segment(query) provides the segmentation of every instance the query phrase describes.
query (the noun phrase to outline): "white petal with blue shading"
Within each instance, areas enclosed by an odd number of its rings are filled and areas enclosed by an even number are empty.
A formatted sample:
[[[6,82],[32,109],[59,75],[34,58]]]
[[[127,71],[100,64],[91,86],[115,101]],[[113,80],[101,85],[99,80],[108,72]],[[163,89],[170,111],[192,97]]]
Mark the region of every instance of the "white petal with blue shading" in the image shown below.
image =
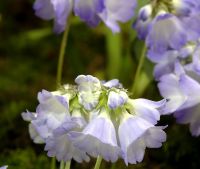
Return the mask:
[[[174,74],[169,74],[162,76],[158,85],[159,90],[162,96],[168,100],[166,104],[165,108],[162,109],[164,110],[160,112],[163,114],[168,114],[172,113],[177,110],[180,106],[184,104],[187,98],[187,97],[182,91],[180,88],[179,83],[179,78]]]
[[[99,79],[97,79],[97,78],[90,75],[79,75],[75,80],[75,82],[78,86],[78,91],[81,92],[86,91],[84,92],[89,91],[95,91],[100,89],[101,87]]]
[[[159,108],[163,107],[165,105],[166,101],[164,100],[156,102],[145,99],[129,99],[128,103],[132,106],[132,109],[129,109],[130,111],[133,115],[136,115],[144,119],[153,124],[156,124],[159,119],[160,121],[160,113],[158,109]]]
[[[144,152],[139,148],[138,150],[136,145],[135,147],[134,153],[135,153],[139,153],[136,155],[138,156],[130,157],[128,153],[129,148],[130,144],[131,145],[140,137],[151,127],[154,125],[141,118],[136,116],[131,115],[127,113],[126,113],[122,119],[121,123],[119,126],[118,132],[121,148],[123,152],[122,157],[127,165],[129,164],[127,163],[136,163],[137,161],[139,162],[143,157],[142,153]],[[143,144],[139,144],[138,142],[137,146],[141,145],[143,148]],[[130,153],[132,154],[133,152],[131,151]],[[131,160],[129,159],[131,158]]]
[[[71,135],[74,139],[74,144],[82,150],[85,151],[92,156],[96,157],[100,155],[101,156],[107,161],[115,162],[118,158],[120,154],[120,149],[117,144],[116,134],[115,133],[115,129],[110,119],[101,114],[96,118],[91,121],[85,128],[82,132],[71,132]]]

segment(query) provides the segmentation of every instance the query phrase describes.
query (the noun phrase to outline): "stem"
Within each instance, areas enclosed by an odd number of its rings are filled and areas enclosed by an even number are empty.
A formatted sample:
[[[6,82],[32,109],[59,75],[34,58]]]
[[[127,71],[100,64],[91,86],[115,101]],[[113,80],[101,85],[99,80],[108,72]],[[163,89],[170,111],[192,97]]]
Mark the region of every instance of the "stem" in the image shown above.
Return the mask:
[[[107,56],[108,54],[107,74],[109,78],[110,79],[115,78],[119,76],[121,66],[121,62],[122,58],[121,57],[122,53],[122,49],[121,34],[113,34],[110,30],[106,30],[105,32],[106,38]]]
[[[57,88],[61,85],[62,74],[63,68],[64,59],[65,51],[67,44],[68,35],[70,22],[69,21],[70,15],[67,21],[67,25],[64,32],[60,48],[59,58],[58,58],[57,73],[57,78],[56,82]]]
[[[94,169],[99,169],[102,161],[102,157],[100,156],[98,156]]]
[[[111,169],[115,169],[116,163],[113,163],[111,167]]]
[[[51,169],[55,169],[56,167],[55,168],[56,164],[56,160],[54,156],[51,161]]]
[[[136,88],[136,87],[140,73],[141,73],[142,67],[144,63],[146,51],[147,49],[145,43],[144,46],[143,46],[140,58],[138,68],[137,66],[136,74],[135,75],[133,84],[132,88],[132,92],[134,95]]]
[[[64,169],[64,161],[61,161],[60,164],[60,169]]]
[[[67,161],[69,162],[66,162],[65,167],[65,169],[70,169],[71,161]]]

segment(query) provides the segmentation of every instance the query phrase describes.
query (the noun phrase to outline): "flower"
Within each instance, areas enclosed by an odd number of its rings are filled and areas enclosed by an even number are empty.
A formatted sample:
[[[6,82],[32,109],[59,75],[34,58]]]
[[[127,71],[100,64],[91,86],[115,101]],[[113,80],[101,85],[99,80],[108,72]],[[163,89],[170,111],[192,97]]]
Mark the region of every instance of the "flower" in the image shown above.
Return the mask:
[[[128,0],[128,2],[124,3],[124,1],[120,0],[117,2],[114,0],[105,0],[107,1],[99,0],[73,0],[75,1],[69,0],[36,0],[33,7],[35,11],[35,14],[39,17],[46,20],[54,19],[54,32],[59,33],[63,32],[65,28],[68,23],[67,22],[69,16],[72,12],[73,11],[75,15],[80,17],[81,20],[85,21],[88,25],[93,26],[97,26],[98,24],[101,20],[114,32],[119,32],[120,30],[118,23],[119,22],[127,22],[134,14],[134,10],[136,6],[136,0]]]
[[[114,79],[108,82],[102,81],[90,75],[79,75],[75,80],[76,85],[67,85],[55,92],[49,92],[44,90],[38,94],[39,105],[37,106],[36,113],[27,112],[21,114],[25,121],[30,121],[30,134],[35,143],[45,143],[45,150],[50,157],[56,157],[58,161],[68,161],[72,159],[78,162],[84,161],[88,162],[90,159],[88,155],[95,157],[100,156],[107,161],[115,162],[120,158],[124,159],[126,164],[130,163],[132,164],[142,161],[146,147],[153,148],[161,147],[162,143],[166,140],[166,133],[162,130],[166,127],[160,126],[156,126],[157,122],[160,118],[160,110],[165,104],[165,100],[158,102],[151,101],[146,99],[130,99],[127,90],[123,88],[118,79]]]
[[[8,166],[7,165],[5,166],[0,167],[0,169],[7,169]]]
[[[190,124],[190,130],[193,136],[199,136],[200,134],[200,114],[198,110],[200,103],[200,97],[198,93],[199,90],[200,92],[200,77],[196,72],[189,70],[191,71],[185,70],[178,62],[175,66],[176,70],[175,73],[167,74],[161,77],[158,85],[161,95],[168,100],[168,101],[163,109],[162,113],[168,114],[173,113],[176,118],[178,123],[186,124]]]
[[[70,14],[72,9],[72,5],[73,5],[71,0],[36,0],[33,7],[35,11],[35,14],[39,17],[46,20],[54,19],[54,31],[58,33],[63,32],[65,28],[67,23],[66,24],[67,18],[68,18]]]
[[[91,110],[97,106],[101,92],[101,86],[100,81],[96,78],[90,75],[84,76],[86,75],[79,75],[75,80],[75,81],[78,86],[78,90],[79,92],[78,97],[79,101],[83,106],[86,110]]]
[[[90,123],[86,126],[82,132],[71,132],[71,136],[75,138],[74,144],[82,150],[86,151],[89,154],[94,157],[101,156],[107,161],[116,162],[118,158],[120,155],[120,149],[117,144],[117,140],[114,126],[112,122],[108,116],[105,109],[100,110],[100,111],[98,116],[90,121]]]
[[[79,125],[79,117],[72,117],[69,113],[69,100],[72,96],[68,93],[62,93],[62,91],[53,92],[49,92],[44,90],[38,93],[38,99],[40,104],[37,106],[36,113],[32,113],[28,112],[22,114],[23,119],[31,122],[29,126],[29,130],[31,137],[35,143],[45,143],[45,150],[48,151],[48,156],[52,157],[56,156],[57,160],[61,161],[62,160],[68,161],[74,158],[77,162],[82,162],[82,160],[89,161],[89,157],[85,153],[74,147],[67,134],[69,130],[75,129],[83,126]]]
[[[199,26],[200,26],[198,21],[199,19],[199,5],[196,1],[180,0],[174,0],[169,2],[161,1],[153,1],[149,4],[146,5],[140,9],[139,14],[133,26],[138,33],[138,38],[145,40],[145,41],[150,53],[154,55],[161,55],[169,50],[179,50],[190,41],[196,41],[200,37]],[[188,25],[192,25],[189,28]]]
[[[101,18],[106,25],[114,32],[120,32],[120,28],[118,24],[118,22],[126,22],[132,18],[134,14],[134,10],[137,5],[137,1],[135,0],[126,0],[126,2],[123,1],[125,0],[117,0],[119,1],[113,0],[106,0],[105,3],[105,7],[101,13],[99,13],[100,18]]]
[[[159,15],[153,20],[149,26],[149,30],[148,34],[146,38],[146,43],[148,47],[149,45],[150,50],[154,51],[158,53],[161,53],[167,50],[168,49],[176,49],[178,50],[187,43],[187,38],[181,22],[180,21],[176,16],[169,14],[165,13]],[[167,30],[166,28],[167,26]]]
[[[152,148],[156,148],[161,147],[162,143],[166,140],[166,135],[164,131],[163,132],[164,127],[157,127],[152,124],[149,122],[139,117],[128,114],[128,112],[125,112],[125,113],[121,120],[122,120],[121,125],[120,123],[118,131],[119,137],[119,139],[122,151],[123,151],[122,156],[122,157],[127,165],[129,164],[127,163],[136,164],[137,162],[141,162],[144,156],[145,148],[147,147]]]

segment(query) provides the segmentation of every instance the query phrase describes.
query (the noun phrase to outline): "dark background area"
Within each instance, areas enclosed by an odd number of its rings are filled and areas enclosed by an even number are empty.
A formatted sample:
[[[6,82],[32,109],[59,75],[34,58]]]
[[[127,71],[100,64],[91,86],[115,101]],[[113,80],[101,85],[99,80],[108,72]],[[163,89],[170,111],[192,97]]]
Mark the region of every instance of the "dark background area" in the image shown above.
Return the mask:
[[[10,169],[45,169],[50,168],[51,159],[47,157],[44,150],[44,145],[37,145],[33,143],[29,136],[28,129],[28,123],[22,120],[21,113],[27,110],[34,111],[37,105],[37,93],[43,89],[55,90],[55,83],[57,66],[57,62],[62,35],[57,35],[52,32],[53,21],[44,21],[36,17],[32,8],[33,0],[1,0],[0,5],[0,166],[4,165],[8,165]],[[75,18],[71,25],[64,64],[63,79],[63,83],[74,83],[73,80],[78,74],[91,74],[103,79],[108,79],[113,78],[108,69],[109,64],[115,66],[108,62],[109,58],[105,33],[105,26],[102,24],[96,28],[90,28]],[[200,169],[200,139],[191,136],[187,125],[178,125],[172,116],[161,117],[160,125],[169,125],[166,130],[168,137],[161,149],[147,149],[142,163],[135,165],[130,165],[126,168],[133,169]],[[130,24],[125,24],[121,35],[123,54],[120,64],[121,64],[120,72],[113,77],[119,78],[126,88],[131,88],[134,74],[137,64],[142,42],[137,39],[133,30],[130,37],[129,32]],[[160,99],[156,84],[153,80],[152,71],[153,66],[150,62],[146,60],[141,81],[138,85],[138,96],[155,100]],[[126,167],[123,161],[119,160],[116,164],[112,165],[111,163],[103,162],[101,168],[124,169]],[[72,162],[72,169],[86,169],[93,168],[95,160],[91,160],[91,162],[80,164]]]

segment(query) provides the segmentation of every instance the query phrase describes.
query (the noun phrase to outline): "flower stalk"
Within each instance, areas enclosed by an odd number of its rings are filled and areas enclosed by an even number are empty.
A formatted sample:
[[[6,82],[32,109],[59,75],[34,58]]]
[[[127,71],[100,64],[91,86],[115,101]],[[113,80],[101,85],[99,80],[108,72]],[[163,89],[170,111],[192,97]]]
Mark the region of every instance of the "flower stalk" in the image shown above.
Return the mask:
[[[133,94],[135,94],[137,83],[139,80],[139,76],[141,72],[145,59],[145,57],[147,49],[146,45],[144,44],[141,54],[138,67],[137,68],[133,83],[132,90],[131,90]]]
[[[65,167],[65,169],[70,169],[71,161],[67,161],[69,162],[66,162]]]
[[[102,157],[100,156],[98,156],[94,169],[99,169],[102,161]]]
[[[68,37],[70,24],[70,18],[69,16],[67,23],[63,36],[60,48],[59,58],[58,59],[57,71],[56,84],[58,89],[61,84],[62,79],[63,65],[64,61],[65,51],[67,44]]]

